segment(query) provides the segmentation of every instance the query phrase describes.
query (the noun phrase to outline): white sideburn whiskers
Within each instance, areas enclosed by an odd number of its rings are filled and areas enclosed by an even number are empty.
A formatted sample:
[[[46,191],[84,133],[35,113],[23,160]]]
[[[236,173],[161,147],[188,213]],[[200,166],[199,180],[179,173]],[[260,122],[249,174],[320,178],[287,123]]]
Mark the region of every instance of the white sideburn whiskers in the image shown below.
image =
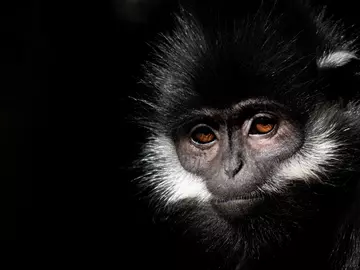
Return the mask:
[[[303,146],[296,155],[291,158],[285,163],[281,167],[277,175],[279,178],[310,181],[317,178],[320,182],[329,167],[334,166],[338,158],[336,150],[341,146],[337,141],[332,138],[334,131],[332,128],[322,133],[314,132],[307,138],[305,138],[305,142]]]
[[[179,162],[175,147],[171,139],[167,138],[164,136],[159,136],[157,137],[152,137],[149,142],[144,152],[146,156],[143,160],[152,171],[157,171],[154,174],[142,177],[144,178],[140,181],[147,181],[154,189],[156,196],[166,203],[173,203],[183,199],[192,198],[202,202],[209,200],[211,195],[202,179],[186,171]]]

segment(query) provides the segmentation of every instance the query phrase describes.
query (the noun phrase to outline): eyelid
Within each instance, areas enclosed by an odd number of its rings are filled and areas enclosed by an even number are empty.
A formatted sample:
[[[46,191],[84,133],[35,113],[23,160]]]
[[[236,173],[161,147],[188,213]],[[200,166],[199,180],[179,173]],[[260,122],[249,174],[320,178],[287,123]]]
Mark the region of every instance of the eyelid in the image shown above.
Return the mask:
[[[203,127],[209,128],[215,135],[217,135],[215,130],[209,125],[202,123],[196,125],[190,130],[189,135],[190,135],[197,129]]]
[[[258,112],[260,113],[256,113],[253,117],[252,116],[250,120],[253,121],[253,120],[258,118],[265,117],[272,119],[277,119],[277,116],[273,114],[270,112]]]

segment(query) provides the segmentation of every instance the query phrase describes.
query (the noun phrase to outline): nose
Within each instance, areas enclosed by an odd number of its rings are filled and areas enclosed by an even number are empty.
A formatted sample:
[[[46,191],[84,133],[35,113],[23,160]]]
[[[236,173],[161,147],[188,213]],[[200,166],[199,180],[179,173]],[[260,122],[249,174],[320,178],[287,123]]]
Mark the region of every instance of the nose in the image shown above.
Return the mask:
[[[243,165],[243,163],[240,158],[232,157],[234,158],[232,158],[226,162],[225,163],[224,167],[224,171],[227,177],[232,178],[234,178],[236,174],[240,171]]]

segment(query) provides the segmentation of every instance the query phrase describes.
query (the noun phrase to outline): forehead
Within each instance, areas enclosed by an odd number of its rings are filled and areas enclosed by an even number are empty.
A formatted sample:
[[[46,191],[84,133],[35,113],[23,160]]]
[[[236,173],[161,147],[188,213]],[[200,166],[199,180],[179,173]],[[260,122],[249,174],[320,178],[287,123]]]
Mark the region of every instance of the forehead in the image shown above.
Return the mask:
[[[234,32],[223,31],[227,34],[214,34],[208,29],[200,28],[193,20],[181,22],[181,25],[175,32],[174,37],[168,37],[168,43],[165,47],[165,52],[152,80],[160,92],[160,102],[172,105],[176,101],[186,107],[212,106],[220,108],[229,106],[254,97],[265,97],[275,100],[286,100],[286,96],[296,97],[296,95],[307,90],[307,84],[317,78],[316,58],[313,54],[304,55],[291,39],[286,37],[276,29],[268,30],[263,23],[254,23],[250,25],[240,25],[249,29],[238,29]]]
[[[190,110],[186,117],[189,118],[203,117],[204,118],[208,117],[215,118],[223,120],[237,118],[246,118],[257,112],[277,112],[280,114],[287,110],[284,105],[268,99],[264,97],[262,98],[261,97],[254,99],[248,99],[235,103],[235,102],[224,108],[218,109],[220,108],[208,107],[199,107],[198,109]]]

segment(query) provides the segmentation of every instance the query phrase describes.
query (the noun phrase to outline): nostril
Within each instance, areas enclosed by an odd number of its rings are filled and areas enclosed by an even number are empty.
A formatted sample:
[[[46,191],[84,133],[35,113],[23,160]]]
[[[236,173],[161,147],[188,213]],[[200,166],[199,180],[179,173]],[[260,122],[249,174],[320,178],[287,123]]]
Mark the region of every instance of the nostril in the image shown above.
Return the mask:
[[[238,162],[235,164],[236,163],[231,164],[231,163],[226,166],[225,165],[224,171],[226,175],[230,178],[236,177],[234,176],[241,170],[242,166],[242,162]]]

